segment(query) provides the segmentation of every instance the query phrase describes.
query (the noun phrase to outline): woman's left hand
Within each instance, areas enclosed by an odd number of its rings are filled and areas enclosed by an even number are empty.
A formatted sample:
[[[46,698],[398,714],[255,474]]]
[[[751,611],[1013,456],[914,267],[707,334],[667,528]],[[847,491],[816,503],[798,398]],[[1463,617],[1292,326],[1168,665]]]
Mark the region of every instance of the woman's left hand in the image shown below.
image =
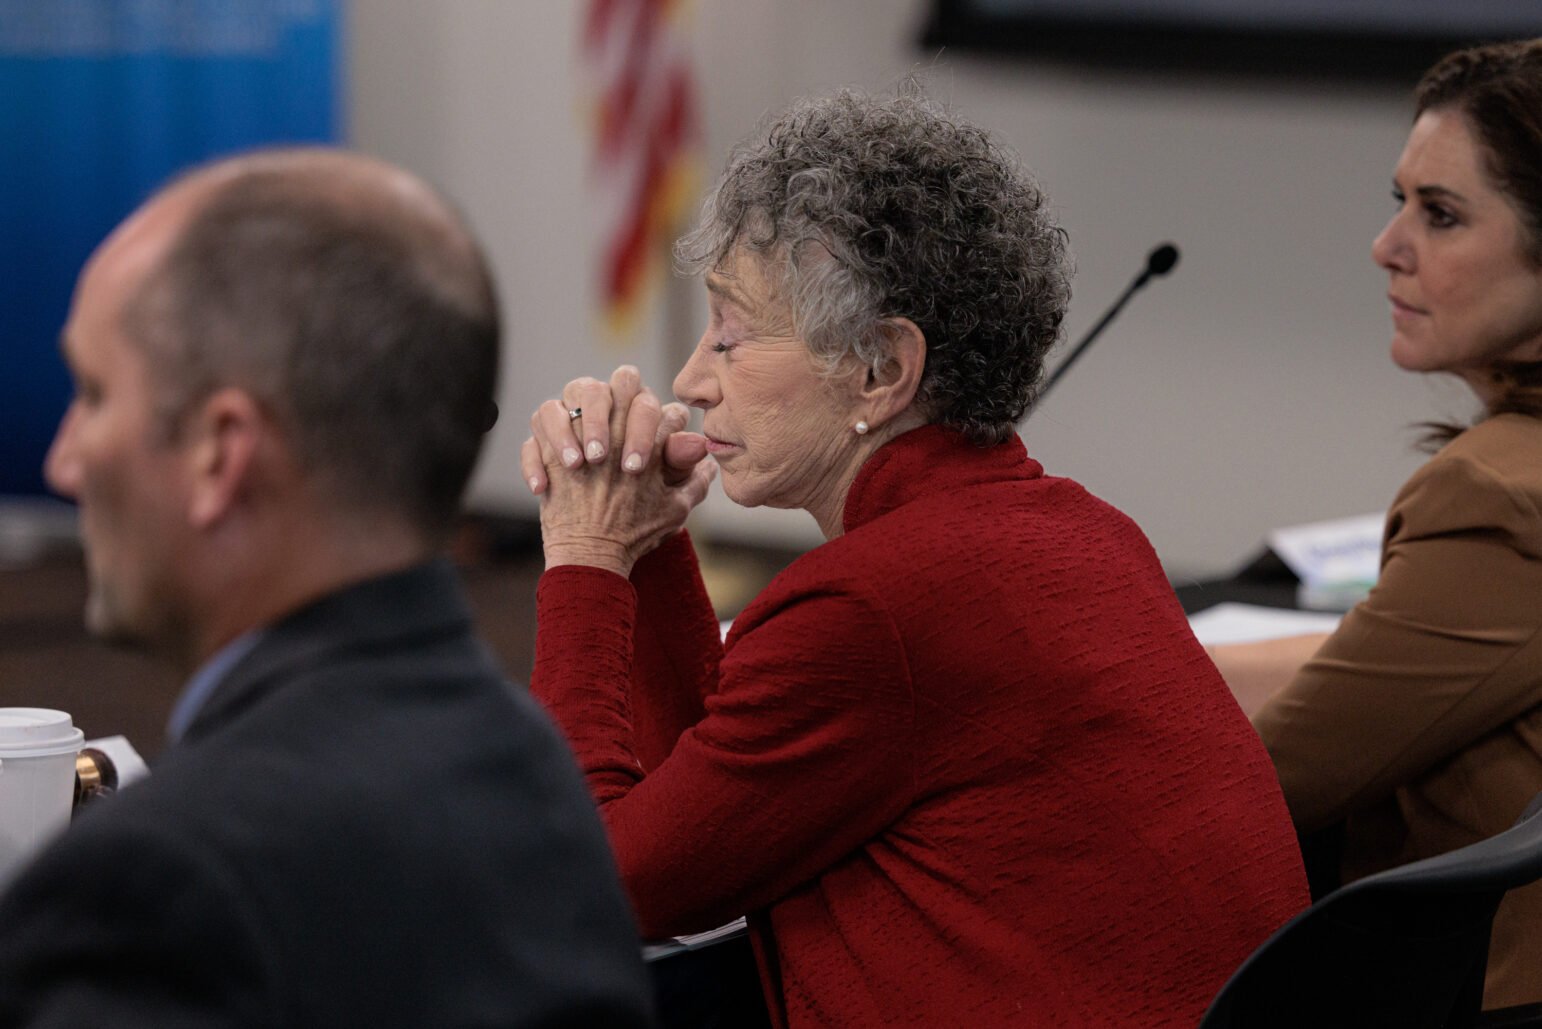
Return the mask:
[[[706,460],[705,440],[684,430],[689,412],[680,404],[661,405],[632,366],[622,366],[605,383],[589,378],[574,380],[563,389],[562,400],[547,400],[531,417],[532,436],[522,450],[522,471],[533,492],[540,494],[543,543],[548,568],[564,564],[581,564],[629,575],[633,563],[681,527],[690,511],[703,500],[717,469],[714,463]]]

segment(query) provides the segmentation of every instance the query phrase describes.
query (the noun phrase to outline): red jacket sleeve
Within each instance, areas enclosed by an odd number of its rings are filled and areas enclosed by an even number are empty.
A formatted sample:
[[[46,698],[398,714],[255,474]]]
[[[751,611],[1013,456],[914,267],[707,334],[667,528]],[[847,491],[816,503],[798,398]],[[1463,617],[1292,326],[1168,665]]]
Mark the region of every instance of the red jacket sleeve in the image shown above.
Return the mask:
[[[706,590],[688,533],[682,531],[669,539],[637,563],[630,578],[638,596],[633,661],[633,696],[646,695],[649,703],[632,706],[633,726],[637,755],[645,769],[655,768],[670,752],[681,734],[705,715],[704,698],[716,688],[723,651],[719,623]]]
[[[714,689],[707,689],[701,718],[683,731],[668,756],[644,775],[632,713],[677,683],[632,680],[637,593],[625,579],[601,570],[564,565],[544,573],[536,594],[539,625],[533,689],[566,732],[603,815],[620,869],[646,936],[672,935],[704,929],[782,898],[870,838],[908,807],[914,795],[914,703],[905,655],[893,621],[880,603],[850,582],[779,591],[777,600],[757,603],[736,622]]]

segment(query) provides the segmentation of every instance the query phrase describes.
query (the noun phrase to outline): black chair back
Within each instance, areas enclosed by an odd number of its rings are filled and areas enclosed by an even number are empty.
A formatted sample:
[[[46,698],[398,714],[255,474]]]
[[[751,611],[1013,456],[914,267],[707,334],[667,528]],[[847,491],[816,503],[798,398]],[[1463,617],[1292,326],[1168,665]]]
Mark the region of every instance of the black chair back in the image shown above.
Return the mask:
[[[1323,898],[1277,931],[1235,973],[1218,994],[1201,1023],[1201,1029],[1263,1029],[1310,1026],[1393,1027],[1411,1029],[1472,1026],[1478,1022],[1493,914],[1506,891],[1542,879],[1542,796],[1537,797],[1512,829],[1467,847],[1358,880]]]

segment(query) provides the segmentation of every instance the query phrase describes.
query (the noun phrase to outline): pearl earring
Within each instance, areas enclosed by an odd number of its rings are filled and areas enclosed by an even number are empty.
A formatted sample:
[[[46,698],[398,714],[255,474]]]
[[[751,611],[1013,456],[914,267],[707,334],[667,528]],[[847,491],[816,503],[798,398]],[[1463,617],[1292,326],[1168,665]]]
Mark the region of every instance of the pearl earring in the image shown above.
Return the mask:
[[[870,428],[868,424],[865,420],[859,420],[854,427],[854,431],[859,435],[864,435],[868,433]]]

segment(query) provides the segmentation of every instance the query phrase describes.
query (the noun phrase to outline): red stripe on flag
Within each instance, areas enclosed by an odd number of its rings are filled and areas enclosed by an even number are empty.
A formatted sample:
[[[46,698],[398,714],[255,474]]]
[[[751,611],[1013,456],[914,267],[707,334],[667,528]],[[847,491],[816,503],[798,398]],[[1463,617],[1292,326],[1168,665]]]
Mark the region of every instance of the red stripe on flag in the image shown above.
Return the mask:
[[[681,147],[694,123],[693,93],[689,72],[678,66],[671,70],[667,101],[658,120],[646,137],[643,175],[639,177],[624,220],[609,249],[603,283],[606,299],[613,303],[629,298],[638,287],[648,263],[649,245],[660,214],[657,206],[665,198],[662,192],[672,160],[680,155]]]
[[[695,90],[690,68],[676,35],[680,28],[671,15],[679,0],[591,0],[583,27],[583,51],[597,80],[595,166],[603,171],[602,181],[621,184],[627,191],[615,223],[606,231],[599,271],[601,295],[612,316],[634,306],[646,282],[646,271],[664,246],[660,235],[671,229],[689,146],[696,131]]]

